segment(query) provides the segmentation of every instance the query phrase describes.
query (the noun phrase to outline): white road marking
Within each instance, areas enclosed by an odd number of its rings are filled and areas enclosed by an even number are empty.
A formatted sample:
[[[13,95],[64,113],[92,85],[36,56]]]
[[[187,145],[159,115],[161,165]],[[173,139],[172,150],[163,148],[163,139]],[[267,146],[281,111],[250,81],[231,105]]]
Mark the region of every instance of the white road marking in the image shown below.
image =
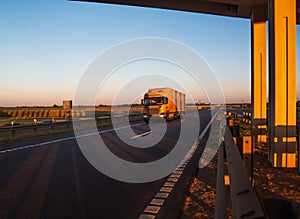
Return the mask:
[[[152,132],[153,131],[147,131],[147,132],[134,136],[129,139],[133,139],[144,136]]]
[[[85,137],[98,134],[109,132],[116,130],[118,130],[130,127],[143,125],[145,123],[139,123],[129,126],[125,126],[113,129],[110,129],[97,132],[85,134],[83,135],[71,137],[60,139],[44,142],[30,145],[14,148],[0,151],[0,154],[9,153],[7,152],[12,152],[20,150],[23,150],[36,147],[43,146],[49,144],[65,141],[70,140],[77,138]]]
[[[140,216],[140,218],[144,216],[142,215],[150,215],[148,214],[144,214],[144,212],[149,213],[145,210],[149,207],[153,207],[152,203],[154,199],[158,197],[159,194],[162,194],[160,191],[163,189],[165,184],[168,183],[172,183],[174,187],[178,181],[182,176],[183,175],[181,175],[185,168],[187,164],[190,160],[197,149],[197,148],[200,143],[200,136],[197,141],[191,148],[187,153],[183,159],[178,165],[174,171],[173,171],[171,176],[167,179],[165,183],[160,189],[156,195],[152,200],[147,206],[144,211]],[[203,131],[202,130],[201,136],[205,136],[204,135],[215,118],[219,111],[212,117],[212,118]],[[168,199],[169,195],[172,191],[163,193],[164,194],[166,194],[166,197],[163,198]],[[175,173],[178,171],[182,172],[179,174]],[[154,213],[156,217],[157,214],[158,213]]]

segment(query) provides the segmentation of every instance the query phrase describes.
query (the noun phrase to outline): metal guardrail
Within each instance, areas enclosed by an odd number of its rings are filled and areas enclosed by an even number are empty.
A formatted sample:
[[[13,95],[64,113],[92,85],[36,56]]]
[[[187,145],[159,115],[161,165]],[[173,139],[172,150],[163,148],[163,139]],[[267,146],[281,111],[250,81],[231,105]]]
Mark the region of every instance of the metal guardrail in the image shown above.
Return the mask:
[[[215,217],[217,219],[225,218],[227,217],[226,206],[226,196],[225,187],[224,176],[225,172],[224,161],[224,144],[222,144],[219,149],[218,158],[218,162],[217,179],[216,198]]]
[[[57,127],[67,126],[67,127],[72,125],[73,122],[80,123],[89,123],[94,121],[95,120],[97,125],[103,122],[107,122],[111,121],[112,117],[105,117],[103,118],[90,119],[71,121],[73,120],[61,122],[55,122],[53,123],[51,122],[36,124],[23,125],[7,126],[0,127],[0,133],[11,133],[22,132],[30,130],[44,129],[51,128],[53,129]],[[139,119],[143,118],[143,115],[130,115],[129,114],[129,119]],[[121,119],[119,120],[128,118],[127,116],[122,116],[118,117],[114,117],[119,119]]]
[[[218,169],[217,186],[217,193],[216,208],[215,215],[217,219],[222,218],[222,219],[227,217],[226,212],[226,203],[223,201],[226,200],[225,192],[224,179],[224,165],[223,150],[225,149],[226,153],[226,157],[228,165],[228,170],[230,181],[230,190],[232,207],[233,217],[236,219],[252,219],[267,218],[264,211],[259,198],[255,190],[252,186],[245,166],[243,162],[237,147],[234,142],[230,131],[228,126],[225,131],[224,138],[224,145],[222,145],[219,151]]]

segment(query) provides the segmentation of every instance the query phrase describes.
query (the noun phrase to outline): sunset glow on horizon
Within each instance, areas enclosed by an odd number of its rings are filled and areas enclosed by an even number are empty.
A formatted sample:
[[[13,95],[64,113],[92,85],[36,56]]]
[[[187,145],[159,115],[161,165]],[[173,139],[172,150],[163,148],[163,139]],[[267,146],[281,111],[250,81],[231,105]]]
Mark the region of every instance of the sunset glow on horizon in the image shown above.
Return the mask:
[[[133,7],[56,0],[40,1],[34,0],[22,1],[13,0],[0,2],[0,24],[2,33],[0,37],[1,79],[0,85],[1,95],[0,106],[44,106],[61,105],[64,99],[73,99],[80,79],[92,62],[100,55],[114,46],[129,40],[147,37],[154,37],[173,40],[190,47],[202,56],[218,79],[223,89],[224,95],[227,103],[249,103],[251,94],[250,89],[250,68],[251,56],[250,45],[251,41],[250,20],[167,10]],[[114,98],[113,90],[120,86],[120,82],[133,78],[140,74],[159,74],[163,72],[171,77],[176,78],[190,88],[193,94],[194,100],[188,98],[187,103],[198,102],[209,103],[204,90],[192,83],[190,79],[184,78],[181,70],[173,66],[158,62],[154,63],[145,62],[142,73],[141,66],[122,67],[112,78],[110,82],[96,101],[96,105],[103,104],[111,104]],[[138,97],[148,90],[147,86],[140,84],[129,88],[115,104],[132,104],[131,98],[125,98],[126,94],[131,95],[135,92],[137,97],[134,103],[139,103]],[[300,28],[298,24],[297,29],[297,55],[300,56]],[[157,87],[167,87],[171,84],[167,81],[157,83]],[[297,85],[300,74],[299,58],[297,58]],[[297,98],[300,98],[300,87],[297,86]],[[85,105],[84,101],[78,104]]]

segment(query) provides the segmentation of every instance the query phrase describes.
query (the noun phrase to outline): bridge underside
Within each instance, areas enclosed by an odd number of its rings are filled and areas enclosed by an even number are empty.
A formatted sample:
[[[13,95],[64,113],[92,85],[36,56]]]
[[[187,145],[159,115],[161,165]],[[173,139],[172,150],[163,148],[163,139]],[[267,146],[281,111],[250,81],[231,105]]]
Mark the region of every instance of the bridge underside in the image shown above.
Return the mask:
[[[243,18],[251,18],[253,9],[259,7],[268,7],[268,0],[165,0],[161,1],[157,0],[71,0],[74,1],[84,1],[89,2],[102,3],[122,5],[127,5],[145,7],[166,9],[193,12],[209,14],[227,16]],[[297,10],[296,8],[297,16],[297,23],[300,24],[300,0],[297,0]]]
[[[165,0],[161,1],[155,0],[73,0],[76,1],[81,1],[147,7],[203,13],[217,15],[251,19],[251,43],[252,53],[251,94],[253,113],[252,127],[254,142],[260,141],[265,138],[266,133],[268,133],[269,151],[269,161],[275,167],[296,167],[296,24],[300,24],[300,0],[191,0]],[[266,88],[267,90],[266,74],[267,51],[269,59],[269,106],[267,111]],[[269,47],[269,51],[266,50],[266,21],[269,21]]]

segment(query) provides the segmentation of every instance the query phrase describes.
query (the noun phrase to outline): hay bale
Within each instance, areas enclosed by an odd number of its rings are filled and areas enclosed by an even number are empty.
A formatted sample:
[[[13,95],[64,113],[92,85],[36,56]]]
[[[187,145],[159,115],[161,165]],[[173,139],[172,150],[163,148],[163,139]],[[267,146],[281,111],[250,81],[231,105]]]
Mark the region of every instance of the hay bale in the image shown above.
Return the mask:
[[[23,117],[24,113],[24,110],[18,110],[17,112],[17,116],[15,116],[19,118]]]

